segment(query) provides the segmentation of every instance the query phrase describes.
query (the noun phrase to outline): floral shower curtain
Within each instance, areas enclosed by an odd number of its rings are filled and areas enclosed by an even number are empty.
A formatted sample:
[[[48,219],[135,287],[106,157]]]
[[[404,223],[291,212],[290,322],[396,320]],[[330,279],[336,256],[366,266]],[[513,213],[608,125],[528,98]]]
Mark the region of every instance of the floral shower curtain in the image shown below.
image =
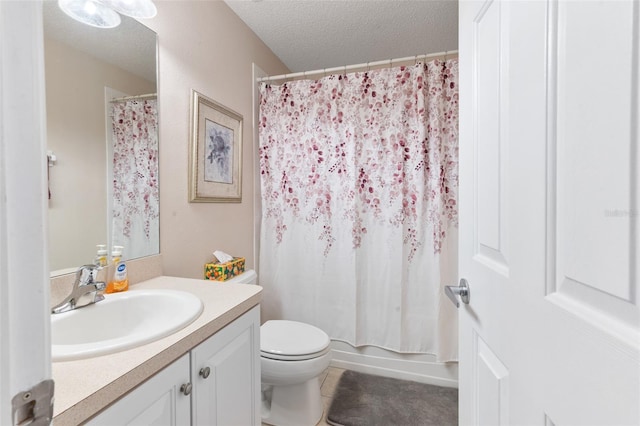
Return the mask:
[[[134,100],[112,103],[111,110],[113,137],[113,154],[112,171],[113,175],[111,231],[112,237],[112,245],[123,245],[126,258],[135,258],[157,252],[159,245],[159,209],[158,162],[157,100]]]
[[[457,360],[457,315],[454,307],[444,296],[444,286],[457,284],[458,66],[457,59],[320,78],[289,82],[280,86],[261,85],[259,126],[262,210],[260,250],[260,283],[264,289],[263,308],[265,319],[280,318],[306,322],[324,329],[332,339],[345,341],[355,346],[373,345],[399,352],[435,354],[440,361]]]

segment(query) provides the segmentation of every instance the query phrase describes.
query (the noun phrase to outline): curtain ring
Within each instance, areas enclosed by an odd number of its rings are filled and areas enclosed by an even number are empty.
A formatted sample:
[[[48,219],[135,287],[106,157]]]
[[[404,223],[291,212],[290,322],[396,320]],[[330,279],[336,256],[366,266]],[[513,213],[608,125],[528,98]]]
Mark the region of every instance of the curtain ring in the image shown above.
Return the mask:
[[[370,71],[370,62],[367,62],[366,67],[367,73],[371,72]]]
[[[345,64],[344,69],[344,75],[348,74],[347,73],[347,67]]]
[[[416,66],[418,62],[418,55],[415,55],[414,58],[414,66]]]
[[[393,67],[392,66],[392,63],[393,59],[389,59],[389,68]]]
[[[326,77],[327,75],[326,68],[324,68],[323,71],[323,76]]]

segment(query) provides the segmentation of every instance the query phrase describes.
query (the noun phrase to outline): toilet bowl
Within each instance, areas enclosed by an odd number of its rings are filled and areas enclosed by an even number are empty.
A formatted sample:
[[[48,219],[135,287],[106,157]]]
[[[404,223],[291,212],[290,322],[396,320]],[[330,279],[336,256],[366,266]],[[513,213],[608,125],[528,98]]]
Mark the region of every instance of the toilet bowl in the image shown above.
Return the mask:
[[[261,328],[262,411],[262,422],[279,426],[294,426],[314,425],[322,418],[323,406],[318,377],[329,365],[331,357],[329,350],[329,337],[321,330],[311,325],[293,321],[273,320],[264,323]]]
[[[318,328],[301,322],[282,320],[270,320],[261,325],[260,338],[262,398],[261,418],[264,423],[279,426],[313,426],[322,418],[323,406],[318,377],[329,365],[331,358],[328,335]],[[257,276],[253,270],[249,270],[244,273],[226,282],[256,284]]]

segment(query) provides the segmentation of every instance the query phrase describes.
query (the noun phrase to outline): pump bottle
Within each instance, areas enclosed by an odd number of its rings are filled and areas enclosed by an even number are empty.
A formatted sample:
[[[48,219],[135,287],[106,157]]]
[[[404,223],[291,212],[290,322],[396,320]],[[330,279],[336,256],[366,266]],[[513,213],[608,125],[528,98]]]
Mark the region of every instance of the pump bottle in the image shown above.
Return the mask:
[[[95,264],[100,267],[106,267],[108,263],[108,252],[105,245],[100,244],[100,245],[95,246],[97,247],[97,251],[95,260]]]
[[[127,291],[129,287],[126,264],[125,262],[121,260],[123,246],[113,246],[111,264],[112,262],[112,270],[108,284],[105,293],[113,293]]]

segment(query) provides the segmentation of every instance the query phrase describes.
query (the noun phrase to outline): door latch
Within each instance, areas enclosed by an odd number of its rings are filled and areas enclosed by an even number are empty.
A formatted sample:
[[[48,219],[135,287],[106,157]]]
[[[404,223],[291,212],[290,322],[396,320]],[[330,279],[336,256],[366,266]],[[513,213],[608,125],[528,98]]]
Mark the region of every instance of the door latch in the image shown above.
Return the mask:
[[[53,417],[54,381],[50,379],[41,382],[29,390],[20,392],[12,398],[12,421],[15,426],[42,426],[51,424]]]

